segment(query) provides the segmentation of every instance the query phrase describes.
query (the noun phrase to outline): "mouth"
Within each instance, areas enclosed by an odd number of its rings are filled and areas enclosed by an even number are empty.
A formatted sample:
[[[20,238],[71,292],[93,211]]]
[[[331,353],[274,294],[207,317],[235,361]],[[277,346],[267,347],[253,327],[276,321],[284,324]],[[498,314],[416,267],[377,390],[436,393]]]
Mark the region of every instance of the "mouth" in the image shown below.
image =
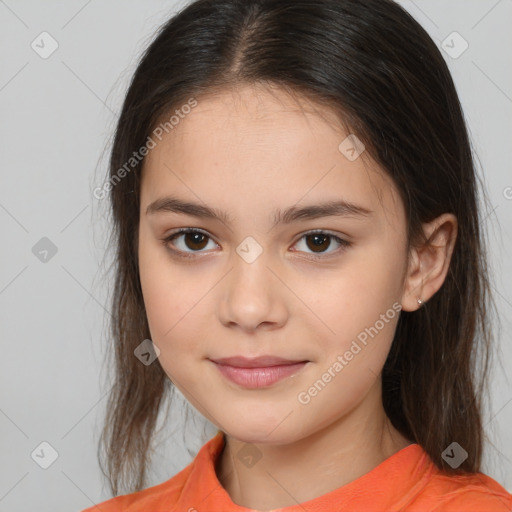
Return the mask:
[[[209,359],[215,365],[221,374],[230,381],[242,387],[252,389],[268,387],[286,378],[294,375],[301,371],[310,361],[304,360],[291,360],[273,356],[263,356],[255,358],[247,358],[240,356],[220,359]]]

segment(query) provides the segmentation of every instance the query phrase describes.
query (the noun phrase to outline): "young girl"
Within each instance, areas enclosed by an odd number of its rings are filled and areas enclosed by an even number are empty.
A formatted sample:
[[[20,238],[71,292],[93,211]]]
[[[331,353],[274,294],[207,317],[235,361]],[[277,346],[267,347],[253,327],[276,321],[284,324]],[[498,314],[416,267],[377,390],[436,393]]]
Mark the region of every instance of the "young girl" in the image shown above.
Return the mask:
[[[405,10],[390,0],[196,0],[167,22],[143,56],[126,95],[114,140],[109,179],[96,195],[110,193],[117,259],[112,328],[117,372],[103,438],[106,449],[106,469],[114,495],[129,492],[87,510],[107,512],[233,511],[458,511],[512,511],[512,494],[480,471],[484,436],[480,403],[488,366],[490,298],[474,162],[459,100],[446,63],[431,38]],[[143,490],[153,430],[171,382],[218,430],[187,467],[166,482]]]

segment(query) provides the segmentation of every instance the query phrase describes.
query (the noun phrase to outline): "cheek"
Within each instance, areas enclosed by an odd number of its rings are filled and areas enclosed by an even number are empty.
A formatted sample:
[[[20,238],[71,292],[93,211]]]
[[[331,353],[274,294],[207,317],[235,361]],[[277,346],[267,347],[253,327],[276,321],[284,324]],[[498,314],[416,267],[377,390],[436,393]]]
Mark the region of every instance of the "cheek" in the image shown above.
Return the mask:
[[[348,350],[347,357],[359,362],[355,364],[350,361],[349,366],[365,365],[378,373],[383,365],[391,344],[400,312],[400,298],[402,267],[405,261],[392,246],[381,245],[360,249],[345,260],[338,271],[327,274],[318,274],[315,280],[302,288],[304,301],[316,315],[307,314],[310,324],[310,332],[318,332],[315,342],[326,359],[324,363],[328,366],[336,360],[337,355],[344,355]],[[314,330],[313,322],[318,326]]]
[[[197,280],[189,280],[185,284],[183,274],[177,271],[177,266],[173,263],[160,242],[142,229],[139,241],[139,271],[141,287],[148,321],[153,341],[161,350],[175,340],[184,338],[177,336],[181,328],[186,324],[187,316],[191,314],[201,295],[200,291],[195,289],[197,285]]]
[[[180,286],[176,286],[176,282],[159,274],[155,266],[145,274],[143,292],[151,339],[160,350],[159,361],[162,367],[169,377],[179,385],[187,381],[193,370],[193,357],[201,357],[201,336],[197,333],[206,328],[198,323],[202,319],[194,317],[198,311],[197,300],[193,291],[185,292]]]

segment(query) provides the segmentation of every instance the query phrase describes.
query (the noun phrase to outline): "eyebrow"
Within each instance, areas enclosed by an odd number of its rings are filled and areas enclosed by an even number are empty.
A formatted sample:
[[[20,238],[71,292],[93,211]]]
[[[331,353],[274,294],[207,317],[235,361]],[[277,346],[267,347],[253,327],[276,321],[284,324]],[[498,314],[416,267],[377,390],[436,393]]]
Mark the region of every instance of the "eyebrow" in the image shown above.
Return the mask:
[[[313,205],[309,205],[301,207],[292,206],[285,209],[278,209],[273,211],[273,227],[282,224],[289,224],[301,220],[315,219],[329,216],[350,217],[362,217],[369,216],[373,211],[359,205],[343,200],[337,200]],[[185,214],[199,218],[206,218],[219,220],[226,224],[231,224],[231,218],[228,213],[220,210],[197,203],[182,200],[176,197],[170,196],[165,196],[154,201],[146,208],[146,215],[168,212]]]

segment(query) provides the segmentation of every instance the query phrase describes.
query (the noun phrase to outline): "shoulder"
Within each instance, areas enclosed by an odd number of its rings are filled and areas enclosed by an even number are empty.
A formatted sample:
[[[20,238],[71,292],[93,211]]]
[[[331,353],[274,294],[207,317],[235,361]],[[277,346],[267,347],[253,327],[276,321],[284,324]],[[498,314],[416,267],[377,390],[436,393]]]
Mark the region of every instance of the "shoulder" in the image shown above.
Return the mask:
[[[93,506],[82,511],[83,512],[114,512],[133,512],[143,510],[150,510],[153,512],[168,512],[173,505],[177,502],[180,495],[186,482],[191,469],[192,463],[170,479],[162,483],[137,492],[116,497]]]
[[[422,510],[422,504],[428,504],[429,512],[512,512],[512,495],[494,479],[482,473],[468,475],[454,476],[437,473],[417,497],[410,511]]]
[[[174,509],[181,499],[197,495],[197,489],[209,482],[215,484],[215,476],[213,462],[224,445],[223,433],[219,430],[216,435],[203,445],[192,462],[170,479],[162,483],[137,492],[116,497],[86,509],[81,512],[120,512],[140,512],[141,510],[155,512],[168,512]]]

